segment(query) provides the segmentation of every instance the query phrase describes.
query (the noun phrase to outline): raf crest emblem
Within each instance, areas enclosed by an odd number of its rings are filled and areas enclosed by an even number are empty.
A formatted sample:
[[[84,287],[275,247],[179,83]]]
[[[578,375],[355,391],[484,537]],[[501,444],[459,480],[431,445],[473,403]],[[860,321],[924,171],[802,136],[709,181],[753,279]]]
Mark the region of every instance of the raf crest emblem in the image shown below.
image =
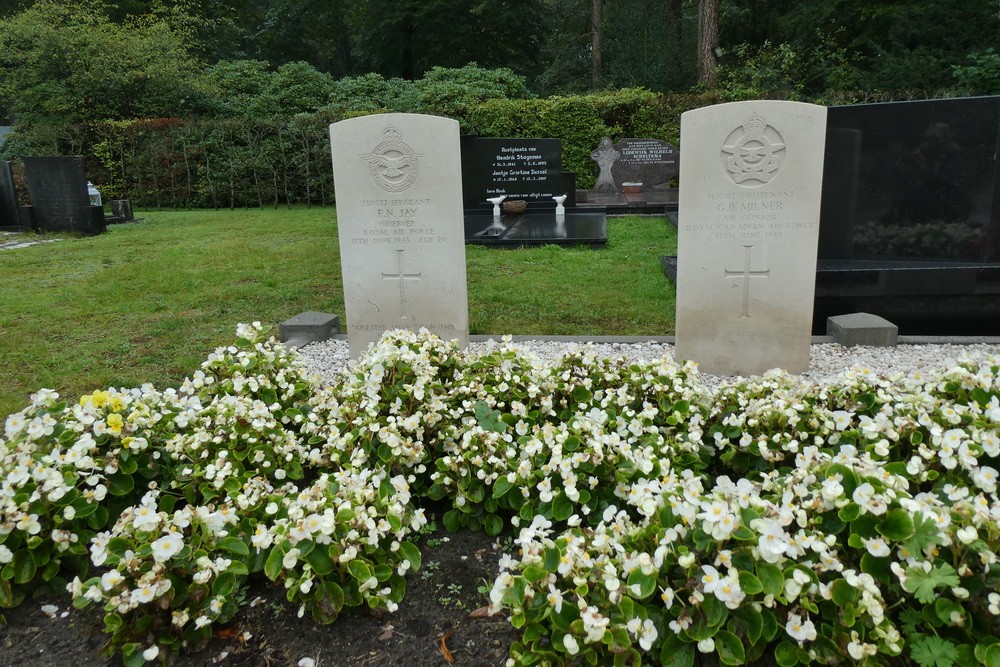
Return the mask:
[[[777,173],[784,159],[785,145],[780,134],[755,112],[743,124],[728,136],[722,148],[723,165],[728,175],[735,183],[753,187],[769,182]]]
[[[418,171],[418,158],[423,156],[414,153],[408,145],[400,140],[400,133],[398,129],[392,126],[387,126],[383,133],[383,141],[377,145],[371,153],[358,155],[369,163],[369,172],[376,185],[388,192],[401,192],[409,188],[416,179]]]

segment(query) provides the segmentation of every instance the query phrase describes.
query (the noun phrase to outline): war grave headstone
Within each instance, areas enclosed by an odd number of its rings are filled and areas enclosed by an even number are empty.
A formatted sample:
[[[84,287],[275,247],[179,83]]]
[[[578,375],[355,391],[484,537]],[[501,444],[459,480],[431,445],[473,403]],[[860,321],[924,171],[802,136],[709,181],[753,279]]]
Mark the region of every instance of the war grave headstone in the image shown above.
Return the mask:
[[[18,212],[18,205],[13,174],[10,163],[6,161],[0,161],[0,228],[6,228],[11,229],[20,227]]]
[[[87,182],[81,157],[24,157],[25,178],[30,199],[34,226],[44,231],[58,231],[75,232],[90,235],[103,233],[106,227],[103,207],[92,206],[88,194]]]
[[[1000,96],[831,107],[829,113],[814,330],[822,332],[827,317],[852,312],[865,312],[887,318],[909,334],[994,333],[1000,325],[1000,114]]]
[[[464,136],[462,140],[463,187],[465,202],[465,226],[466,242],[470,244],[505,247],[550,244],[604,246],[607,240],[606,215],[603,209],[583,212],[575,208],[575,173],[562,171],[562,142],[557,139],[513,139]],[[507,212],[501,207],[513,199],[527,202],[523,212]]]
[[[380,114],[341,121],[330,126],[330,130],[347,326],[350,354],[356,357],[385,331],[400,328],[417,331],[421,326],[446,339],[458,339],[462,347],[468,343],[468,307],[464,240],[459,125],[452,119],[414,114]]]
[[[758,374],[776,367],[799,373],[808,368],[825,139],[826,108],[794,102],[758,101],[724,104],[685,112],[681,121],[681,164],[677,268],[676,357],[698,362],[703,371],[716,374]]]

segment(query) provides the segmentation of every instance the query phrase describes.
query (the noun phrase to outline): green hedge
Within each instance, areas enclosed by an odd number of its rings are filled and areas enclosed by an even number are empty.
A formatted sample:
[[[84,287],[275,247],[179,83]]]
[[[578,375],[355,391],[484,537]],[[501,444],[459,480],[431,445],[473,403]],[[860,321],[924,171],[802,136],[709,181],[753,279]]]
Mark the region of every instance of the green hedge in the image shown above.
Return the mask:
[[[327,125],[340,119],[365,114],[361,109],[337,110],[329,107],[315,113],[273,118],[163,119],[100,122],[81,126],[35,128],[30,135],[17,136],[4,147],[7,156],[83,154],[87,159],[87,176],[100,187],[105,199],[128,198],[139,208],[224,208],[333,203],[333,185]],[[678,144],[680,117],[683,111],[724,101],[717,93],[662,96],[643,89],[633,88],[578,96],[558,96],[541,99],[494,99],[472,104],[470,109],[449,115],[462,117],[464,131],[488,137],[559,138],[563,143],[563,169],[576,172],[578,187],[591,187],[597,174],[590,154],[603,137],[650,137]]]
[[[716,93],[661,96],[644,89],[630,88],[615,91],[567,97],[557,96],[541,99],[517,100],[494,99],[477,106],[469,115],[471,130],[476,134],[493,137],[560,138],[563,146],[563,169],[577,172],[577,186],[583,188],[591,188],[596,177],[596,168],[590,155],[605,135],[615,140],[625,137],[655,138],[679,145],[680,117],[683,112],[722,101]]]

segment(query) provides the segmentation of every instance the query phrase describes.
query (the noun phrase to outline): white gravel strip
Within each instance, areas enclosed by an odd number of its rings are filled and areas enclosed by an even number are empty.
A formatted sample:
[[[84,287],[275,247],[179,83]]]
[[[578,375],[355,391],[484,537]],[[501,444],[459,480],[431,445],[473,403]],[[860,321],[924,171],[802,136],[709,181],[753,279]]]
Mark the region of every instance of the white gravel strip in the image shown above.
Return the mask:
[[[949,368],[962,359],[1000,354],[1000,347],[992,344],[902,344],[895,347],[858,347],[846,348],[836,343],[812,344],[810,368],[801,377],[824,383],[833,382],[846,371],[854,368],[867,369],[876,374],[890,376],[900,373],[907,375],[917,371],[924,372]],[[516,346],[544,360],[554,360],[573,347],[589,346],[600,357],[621,357],[636,361],[656,360],[665,356],[673,358],[674,345],[654,342],[634,343],[570,343],[547,341],[516,341]],[[348,346],[346,339],[332,339],[324,342],[308,344],[299,350],[308,368],[329,381],[349,363]],[[494,341],[470,343],[469,350],[479,353],[487,351]],[[724,379],[704,374],[700,377],[705,385],[716,386]]]

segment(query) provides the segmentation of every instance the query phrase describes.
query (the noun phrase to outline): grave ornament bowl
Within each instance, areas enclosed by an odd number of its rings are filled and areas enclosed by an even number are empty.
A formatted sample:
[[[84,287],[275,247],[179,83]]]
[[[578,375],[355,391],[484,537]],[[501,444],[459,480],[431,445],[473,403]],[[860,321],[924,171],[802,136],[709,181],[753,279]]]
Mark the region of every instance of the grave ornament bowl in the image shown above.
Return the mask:
[[[518,199],[516,200],[510,200],[504,201],[501,205],[505,213],[513,215],[519,215],[524,213],[527,208],[527,202],[524,200]]]

